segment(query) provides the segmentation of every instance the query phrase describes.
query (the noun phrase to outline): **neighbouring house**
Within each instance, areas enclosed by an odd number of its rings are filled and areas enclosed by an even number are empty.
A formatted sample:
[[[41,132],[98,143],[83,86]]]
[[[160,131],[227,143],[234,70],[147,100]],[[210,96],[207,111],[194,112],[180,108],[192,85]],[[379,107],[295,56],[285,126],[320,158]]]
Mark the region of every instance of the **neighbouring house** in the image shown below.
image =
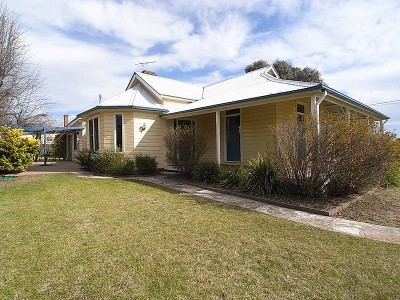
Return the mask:
[[[281,79],[273,67],[267,67],[229,79],[205,86],[197,85],[161,77],[149,72],[134,73],[125,91],[78,115],[77,119],[84,128],[79,137],[79,149],[101,150],[107,148],[120,149],[130,157],[140,153],[156,156],[160,167],[166,167],[165,155],[166,151],[163,138],[166,129],[181,125],[192,125],[206,136],[208,143],[208,149],[205,158],[223,164],[243,164],[259,153],[265,153],[266,145],[274,142],[277,133],[270,129],[275,128],[294,114],[300,119],[309,114],[319,118],[320,113],[346,114],[349,118],[356,115],[371,122],[380,122],[381,129],[389,117],[370,107],[324,84],[285,80]]]
[[[66,137],[66,152],[67,160],[70,160],[75,159],[78,154],[79,151],[85,148],[85,145],[84,147],[80,146],[80,132],[78,131],[69,131],[68,128],[78,128],[82,126],[82,119],[77,117],[73,119],[73,120],[69,122],[69,115],[64,115],[64,126],[67,130],[65,131]]]

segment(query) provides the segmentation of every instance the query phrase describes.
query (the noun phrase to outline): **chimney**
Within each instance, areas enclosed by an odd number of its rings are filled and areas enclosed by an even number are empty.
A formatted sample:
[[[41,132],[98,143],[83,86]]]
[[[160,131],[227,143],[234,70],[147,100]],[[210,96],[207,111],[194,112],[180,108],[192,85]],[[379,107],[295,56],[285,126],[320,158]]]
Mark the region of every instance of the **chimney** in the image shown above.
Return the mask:
[[[66,114],[65,116],[64,114],[64,127],[66,127],[68,125],[69,121],[68,122],[69,117],[70,116]]]
[[[157,76],[158,75],[154,72],[146,70],[144,70],[140,73],[143,73],[149,75]]]

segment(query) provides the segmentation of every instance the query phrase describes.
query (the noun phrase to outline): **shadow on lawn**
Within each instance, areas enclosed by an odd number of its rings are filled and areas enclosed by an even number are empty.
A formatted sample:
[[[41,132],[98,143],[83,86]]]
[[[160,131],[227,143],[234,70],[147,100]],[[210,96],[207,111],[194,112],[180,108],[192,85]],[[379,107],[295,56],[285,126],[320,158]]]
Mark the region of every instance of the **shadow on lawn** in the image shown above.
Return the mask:
[[[157,189],[174,194],[190,194],[180,191],[168,187],[157,185],[159,184],[152,183],[138,179],[122,179],[122,180],[130,182],[133,182],[145,186]]]
[[[210,204],[218,206],[236,210],[246,210],[244,209],[239,207],[233,206],[223,203],[208,199],[198,195],[194,195],[189,193],[177,190],[169,187],[163,186],[138,179],[122,179],[130,182],[134,182],[141,185],[153,188],[166,192],[176,195],[181,195],[189,197],[197,202],[198,204],[203,205]]]

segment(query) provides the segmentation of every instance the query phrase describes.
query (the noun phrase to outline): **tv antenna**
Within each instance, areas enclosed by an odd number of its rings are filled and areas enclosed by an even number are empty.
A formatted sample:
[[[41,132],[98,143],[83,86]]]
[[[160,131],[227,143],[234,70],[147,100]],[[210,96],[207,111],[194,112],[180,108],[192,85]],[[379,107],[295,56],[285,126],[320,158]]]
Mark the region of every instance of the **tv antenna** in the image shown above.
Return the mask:
[[[157,61],[149,61],[145,62],[141,62],[134,64],[137,65],[141,65],[142,69],[142,72],[144,70],[144,66],[148,64],[154,63]]]

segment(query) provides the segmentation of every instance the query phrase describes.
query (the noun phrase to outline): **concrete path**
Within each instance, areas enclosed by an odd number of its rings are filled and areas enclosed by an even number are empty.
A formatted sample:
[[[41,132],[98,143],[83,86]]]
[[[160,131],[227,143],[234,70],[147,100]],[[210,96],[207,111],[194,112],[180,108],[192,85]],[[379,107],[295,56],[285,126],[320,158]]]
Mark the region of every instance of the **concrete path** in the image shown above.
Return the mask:
[[[318,215],[296,210],[276,206],[244,198],[216,192],[171,180],[163,176],[142,177],[133,177],[132,179],[151,183],[205,198],[211,200],[242,208],[304,224],[328,230],[356,236],[382,241],[400,244],[400,228],[389,227],[331,217]]]
[[[32,165],[28,167],[27,171],[19,173],[18,176],[40,175],[41,174],[64,173],[78,173],[82,171],[79,166],[77,162],[73,161],[57,161],[53,162],[47,162],[47,164],[45,167],[44,162],[33,162],[33,164]]]

